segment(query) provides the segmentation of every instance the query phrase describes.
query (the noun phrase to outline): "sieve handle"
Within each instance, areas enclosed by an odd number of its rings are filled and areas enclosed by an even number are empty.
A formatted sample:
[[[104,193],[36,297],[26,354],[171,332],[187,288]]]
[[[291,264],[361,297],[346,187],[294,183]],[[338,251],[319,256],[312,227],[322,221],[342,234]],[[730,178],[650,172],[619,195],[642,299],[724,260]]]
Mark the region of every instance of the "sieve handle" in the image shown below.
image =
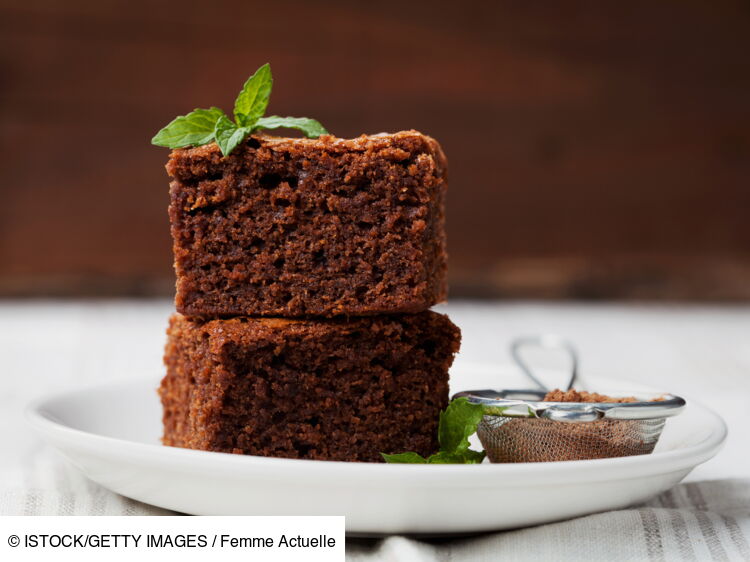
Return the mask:
[[[550,391],[546,386],[534,373],[522,356],[521,352],[522,348],[535,347],[554,350],[564,350],[568,355],[571,362],[571,369],[570,378],[566,390],[570,390],[576,384],[578,373],[578,356],[576,351],[571,343],[558,335],[550,334],[517,338],[511,344],[510,348],[511,354],[515,362],[529,379],[544,392]]]

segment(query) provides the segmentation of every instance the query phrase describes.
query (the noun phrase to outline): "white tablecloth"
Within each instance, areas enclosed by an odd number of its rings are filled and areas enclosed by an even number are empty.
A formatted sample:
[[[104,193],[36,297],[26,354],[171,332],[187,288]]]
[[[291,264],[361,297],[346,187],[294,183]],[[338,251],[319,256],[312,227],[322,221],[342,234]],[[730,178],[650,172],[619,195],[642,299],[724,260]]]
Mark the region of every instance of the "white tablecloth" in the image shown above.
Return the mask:
[[[750,452],[747,435],[746,397],[750,394],[750,307],[709,307],[456,302],[442,308],[463,330],[463,346],[458,361],[508,363],[507,344],[515,335],[557,332],[573,340],[581,352],[583,372],[647,383],[697,398],[723,415],[731,429],[726,447],[716,458],[697,468],[684,484],[644,506],[528,529],[454,540],[418,541],[396,536],[380,541],[353,539],[348,542],[347,555],[354,560],[496,560],[508,556],[543,559],[601,559],[706,560],[750,560]],[[49,449],[25,425],[21,411],[30,400],[42,394],[100,380],[124,378],[160,369],[166,320],[172,308],[170,301],[0,301],[0,437],[4,446],[0,459],[0,514],[158,514],[166,512],[116,495],[88,481]]]

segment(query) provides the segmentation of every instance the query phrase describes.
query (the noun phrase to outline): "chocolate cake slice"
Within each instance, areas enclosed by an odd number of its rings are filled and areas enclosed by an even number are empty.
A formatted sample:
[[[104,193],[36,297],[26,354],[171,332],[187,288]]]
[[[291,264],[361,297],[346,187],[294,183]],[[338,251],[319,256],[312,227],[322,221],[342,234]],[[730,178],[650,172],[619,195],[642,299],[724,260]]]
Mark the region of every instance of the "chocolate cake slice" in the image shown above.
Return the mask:
[[[252,136],[225,158],[215,143],[172,151],[167,167],[171,180],[169,211],[177,277],[176,310],[190,318],[207,319],[237,316],[329,317],[418,312],[446,299],[446,244],[444,230],[444,200],[446,189],[446,159],[436,140],[414,131],[346,139],[324,136],[317,139]]]
[[[448,404],[448,370],[459,347],[460,332],[445,315],[428,311],[416,314],[356,318],[349,321],[240,318],[195,323],[176,313],[170,320],[165,358],[167,373],[159,389],[164,409],[164,444],[173,446],[223,452],[290,458],[382,462],[381,454],[414,451],[426,456],[436,451],[439,413]]]

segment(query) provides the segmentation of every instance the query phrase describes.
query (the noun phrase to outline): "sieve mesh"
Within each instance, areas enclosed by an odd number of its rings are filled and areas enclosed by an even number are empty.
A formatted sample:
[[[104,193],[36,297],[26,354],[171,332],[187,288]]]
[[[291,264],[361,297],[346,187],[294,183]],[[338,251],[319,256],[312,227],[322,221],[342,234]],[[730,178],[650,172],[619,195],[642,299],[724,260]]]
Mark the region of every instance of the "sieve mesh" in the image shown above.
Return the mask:
[[[582,423],[563,422],[544,419],[532,419],[485,415],[477,429],[477,433],[490,461],[507,463],[518,462],[544,462],[608,458],[647,454],[652,452],[665,425],[665,418],[634,420],[615,420],[605,419]]]

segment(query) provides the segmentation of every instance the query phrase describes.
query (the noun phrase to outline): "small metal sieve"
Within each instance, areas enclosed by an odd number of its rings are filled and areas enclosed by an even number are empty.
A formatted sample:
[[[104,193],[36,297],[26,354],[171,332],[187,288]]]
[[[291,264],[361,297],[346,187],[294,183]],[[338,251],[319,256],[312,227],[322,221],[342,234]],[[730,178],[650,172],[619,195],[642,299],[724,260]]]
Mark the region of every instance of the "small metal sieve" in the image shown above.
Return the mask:
[[[542,462],[607,458],[646,454],[652,453],[666,423],[666,418],[679,414],[687,404],[684,399],[670,394],[648,395],[635,392],[636,402],[548,402],[542,401],[548,390],[522,358],[521,349],[530,346],[566,351],[571,360],[571,374],[567,389],[572,389],[578,379],[578,357],[573,345],[556,336],[547,335],[518,339],[512,343],[511,352],[515,361],[526,375],[539,388],[532,390],[476,390],[457,393],[453,398],[464,397],[473,403],[484,405],[485,414],[476,431],[491,462]]]

